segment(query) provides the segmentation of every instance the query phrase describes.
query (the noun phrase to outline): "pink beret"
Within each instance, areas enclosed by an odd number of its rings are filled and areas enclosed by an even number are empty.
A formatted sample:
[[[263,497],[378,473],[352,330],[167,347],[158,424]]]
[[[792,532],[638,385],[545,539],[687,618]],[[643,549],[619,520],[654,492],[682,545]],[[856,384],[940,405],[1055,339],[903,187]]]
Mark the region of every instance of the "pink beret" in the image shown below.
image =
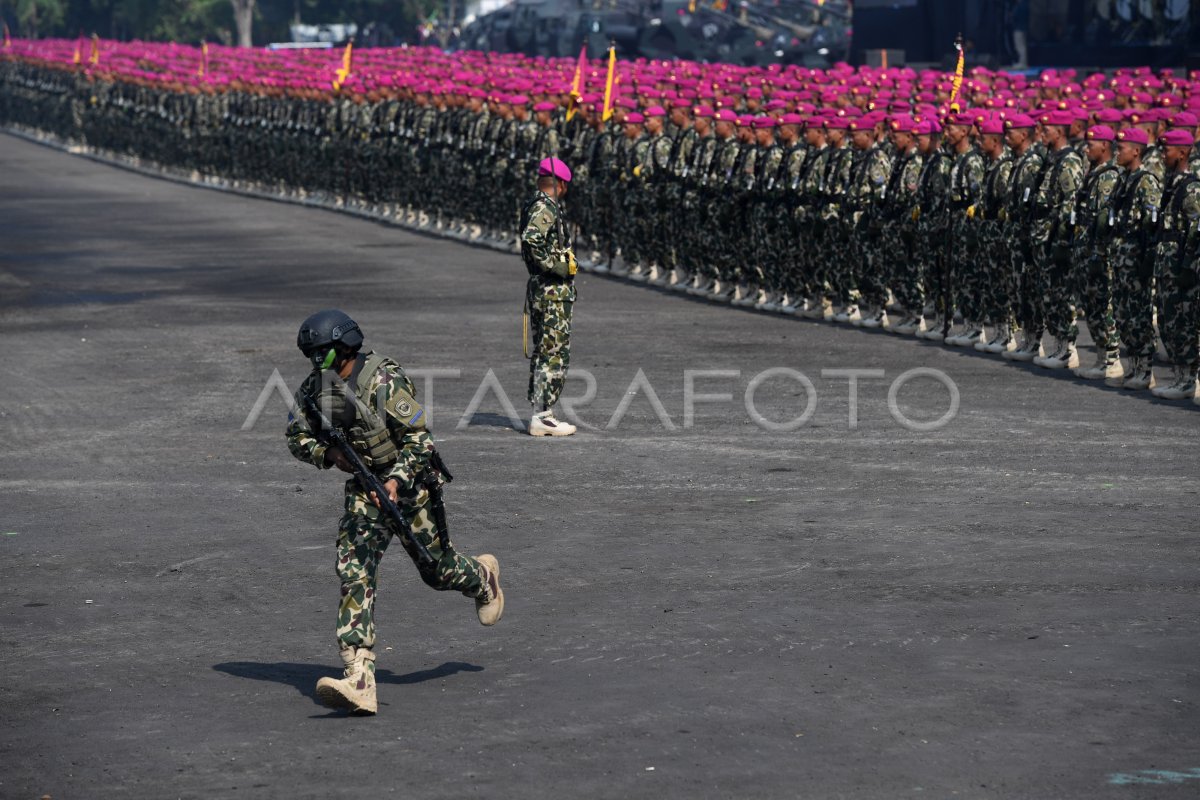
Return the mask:
[[[982,122],[980,126],[980,132],[985,135],[1003,135],[1005,128],[1002,120],[998,118],[991,118]]]
[[[934,119],[926,119],[916,124],[913,132],[918,135],[930,135],[941,132],[941,127]]]
[[[1055,109],[1041,116],[1043,124],[1051,126],[1061,126],[1068,127],[1074,122],[1075,114],[1068,110]]]
[[[1181,146],[1190,147],[1194,146],[1194,138],[1188,131],[1179,129],[1173,129],[1163,134],[1159,139],[1159,143],[1164,146]]]
[[[800,114],[792,113],[788,113],[781,116],[779,123],[781,125],[800,125],[804,124],[804,119]]]
[[[715,119],[718,121],[737,123],[737,116],[729,109],[721,109],[715,113]]]
[[[572,177],[571,171],[567,165],[562,160],[555,157],[544,159],[539,163],[538,172],[539,176],[552,176],[565,182],[570,182]]]
[[[893,131],[900,133],[916,133],[917,123],[911,117],[905,116],[898,116],[891,120],[890,126]]]
[[[647,117],[661,117],[666,116],[666,111],[662,106],[656,105],[645,110],[644,115]]]
[[[1194,113],[1190,111],[1181,111],[1175,115],[1171,122],[1172,128],[1195,128],[1200,126],[1200,118]]]
[[[776,127],[777,123],[774,117],[766,116],[753,118],[752,126],[757,129],[770,128]]]
[[[1097,113],[1097,121],[1107,124],[1119,123],[1125,118],[1119,109],[1105,108]]]
[[[625,124],[640,124],[644,122],[644,115],[638,112],[630,112],[625,116],[624,121]]]
[[[1035,128],[1037,124],[1036,120],[1032,117],[1026,114],[1012,114],[1007,117],[1005,121],[1005,129],[1028,129]]]
[[[1128,128],[1118,133],[1116,137],[1118,141],[1129,142],[1137,144],[1146,145],[1149,143],[1149,136],[1145,131],[1135,128]]]
[[[1092,127],[1087,131],[1086,138],[1090,141],[1102,141],[1113,142],[1117,136],[1111,127],[1104,125],[1097,125]]]
[[[713,117],[714,113],[713,109],[708,106],[696,106],[693,110],[693,115],[698,118],[709,118]]]
[[[533,110],[536,112],[551,112],[557,109],[558,107],[554,102],[544,101],[534,105]]]
[[[830,117],[825,120],[824,127],[829,130],[847,130],[850,121],[844,117]]]

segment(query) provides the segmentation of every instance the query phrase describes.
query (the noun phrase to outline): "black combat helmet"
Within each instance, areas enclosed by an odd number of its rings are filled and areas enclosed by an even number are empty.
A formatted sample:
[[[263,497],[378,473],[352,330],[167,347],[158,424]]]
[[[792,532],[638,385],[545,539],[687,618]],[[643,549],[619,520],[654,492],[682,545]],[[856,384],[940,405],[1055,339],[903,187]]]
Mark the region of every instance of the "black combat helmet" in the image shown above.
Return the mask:
[[[302,323],[297,336],[297,346],[311,360],[318,369],[326,369],[332,365],[334,348],[356,352],[363,343],[364,339],[358,324],[345,313],[336,309],[327,309],[314,313]]]

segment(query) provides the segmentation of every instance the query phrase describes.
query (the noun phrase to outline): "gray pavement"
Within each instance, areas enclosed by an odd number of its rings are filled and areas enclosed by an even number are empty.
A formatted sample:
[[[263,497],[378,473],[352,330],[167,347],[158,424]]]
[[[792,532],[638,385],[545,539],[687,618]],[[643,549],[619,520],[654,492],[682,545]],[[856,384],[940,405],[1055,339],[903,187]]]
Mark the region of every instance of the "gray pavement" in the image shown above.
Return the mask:
[[[494,390],[466,415],[489,370],[519,413],[527,413],[519,331],[524,272],[519,259],[340,215],[161,182],[0,135],[0,326],[7,363],[0,386],[0,670],[0,798],[332,797],[489,798],[1185,798],[1200,794],[1197,406],[1156,401],[933,344],[725,308],[585,275],[576,312],[574,367],[596,377],[595,398],[578,412],[593,428],[567,440],[534,440],[514,431]],[[336,673],[334,543],[341,481],[291,459],[282,435],[287,406],[276,385],[296,386],[307,369],[293,342],[300,320],[327,305],[353,313],[372,344],[414,370],[459,370],[433,379],[434,434],[457,479],[448,491],[449,525],[461,550],[499,554],[508,600],[503,622],[481,628],[469,599],[429,591],[397,548],[383,563],[379,607],[380,715],[364,720],[327,712],[312,699],[316,678]],[[934,432],[910,431],[888,411],[889,385],[912,368],[941,370],[959,391],[958,415]],[[916,421],[940,418],[951,401],[942,383],[922,377],[897,388],[897,409]],[[811,417],[795,431],[769,431],[752,420],[743,396],[768,420],[794,419],[807,405],[799,378],[770,369],[802,371],[816,392]],[[854,429],[846,380],[822,370],[882,369],[860,383]],[[701,398],[685,428],[685,374],[698,369],[727,372],[693,378]],[[652,387],[670,424],[660,421],[644,387]],[[626,399],[624,419],[605,427]]]

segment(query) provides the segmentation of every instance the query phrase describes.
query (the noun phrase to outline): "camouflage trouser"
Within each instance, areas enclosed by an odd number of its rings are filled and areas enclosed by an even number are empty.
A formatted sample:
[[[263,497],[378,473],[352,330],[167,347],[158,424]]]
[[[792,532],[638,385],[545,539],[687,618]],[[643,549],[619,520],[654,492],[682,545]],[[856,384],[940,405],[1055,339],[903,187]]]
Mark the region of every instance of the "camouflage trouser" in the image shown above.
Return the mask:
[[[982,281],[980,286],[982,315],[979,321],[996,325],[1012,323],[1014,318],[1013,308],[1015,285],[1007,243],[997,222],[989,220],[981,223],[978,257]]]
[[[375,642],[374,604],[377,592],[376,580],[379,563],[397,531],[391,523],[381,518],[381,512],[351,482],[346,493],[345,512],[339,524],[336,571],[341,582],[341,593],[337,621],[337,637],[340,648],[373,647]],[[481,566],[475,559],[458,554],[447,538],[445,549],[437,534],[429,493],[423,486],[401,486],[398,503],[414,535],[427,547],[436,564],[424,567],[418,560],[416,551],[404,537],[400,537],[401,543],[419,569],[422,580],[433,589],[461,591],[467,597],[487,597],[488,589]]]
[[[887,281],[898,302],[908,313],[922,314],[926,300],[923,275],[927,264],[931,262],[930,243],[916,223],[902,220],[888,226],[884,246],[889,255],[890,265],[887,275]]]
[[[1115,328],[1119,336],[1119,344],[1123,344],[1131,357],[1151,358],[1155,352],[1153,322],[1154,293],[1153,278],[1153,254],[1147,254],[1140,243],[1116,239],[1109,247],[1108,254],[1113,274],[1114,316]]]
[[[1178,243],[1170,242],[1161,245],[1158,260],[1159,288],[1159,326],[1165,349],[1173,364],[1194,369],[1200,364],[1200,277],[1200,260],[1195,257],[1178,259]]]
[[[561,284],[543,283],[535,279],[530,282],[528,293],[528,304],[532,333],[533,350],[531,354],[528,400],[535,407],[551,408],[561,395],[569,365],[571,321],[572,310],[577,294],[573,284]]]
[[[1046,326],[1046,313],[1040,288],[1040,268],[1039,261],[1034,255],[1036,247],[1028,241],[1027,234],[1021,231],[1013,232],[1010,228],[1008,237],[1010,262],[1017,292],[1015,308],[1018,323],[1028,334],[1041,336]]]
[[[1098,350],[1111,351],[1119,347],[1120,341],[1116,327],[1114,287],[1114,272],[1105,246],[1083,245],[1077,251],[1076,266],[1079,276],[1077,282],[1082,300],[1084,314],[1088,328]]]
[[[1048,244],[1035,248],[1036,259],[1039,263],[1039,285],[1045,317],[1047,331],[1054,337],[1074,342],[1078,335],[1069,251],[1063,250],[1065,243],[1060,240],[1053,240]]]
[[[950,296],[953,309],[961,313],[965,321],[978,322],[983,315],[982,296],[982,286],[987,276],[977,257],[979,230],[978,225],[963,212],[953,210],[951,219],[949,264]]]

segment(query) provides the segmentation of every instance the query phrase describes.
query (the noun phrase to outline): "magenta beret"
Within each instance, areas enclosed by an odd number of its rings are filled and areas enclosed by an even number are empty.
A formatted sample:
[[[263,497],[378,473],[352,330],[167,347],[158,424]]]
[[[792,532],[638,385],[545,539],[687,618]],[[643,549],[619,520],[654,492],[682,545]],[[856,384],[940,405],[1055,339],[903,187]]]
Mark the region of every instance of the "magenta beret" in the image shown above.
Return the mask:
[[[1188,131],[1179,129],[1174,129],[1163,134],[1159,139],[1159,143],[1164,146],[1181,146],[1190,147],[1194,146],[1194,137]]]
[[[544,159],[539,163],[538,174],[543,177],[552,176],[566,182],[570,182],[572,178],[572,173],[568,166],[562,160],[555,157]]]
[[[1116,137],[1118,141],[1129,142],[1137,144],[1146,145],[1149,143],[1149,135],[1144,131],[1137,128],[1128,128],[1118,133]]]
[[[1111,127],[1104,125],[1097,125],[1092,127],[1087,131],[1086,138],[1090,141],[1104,141],[1111,142],[1115,140],[1116,135]]]

